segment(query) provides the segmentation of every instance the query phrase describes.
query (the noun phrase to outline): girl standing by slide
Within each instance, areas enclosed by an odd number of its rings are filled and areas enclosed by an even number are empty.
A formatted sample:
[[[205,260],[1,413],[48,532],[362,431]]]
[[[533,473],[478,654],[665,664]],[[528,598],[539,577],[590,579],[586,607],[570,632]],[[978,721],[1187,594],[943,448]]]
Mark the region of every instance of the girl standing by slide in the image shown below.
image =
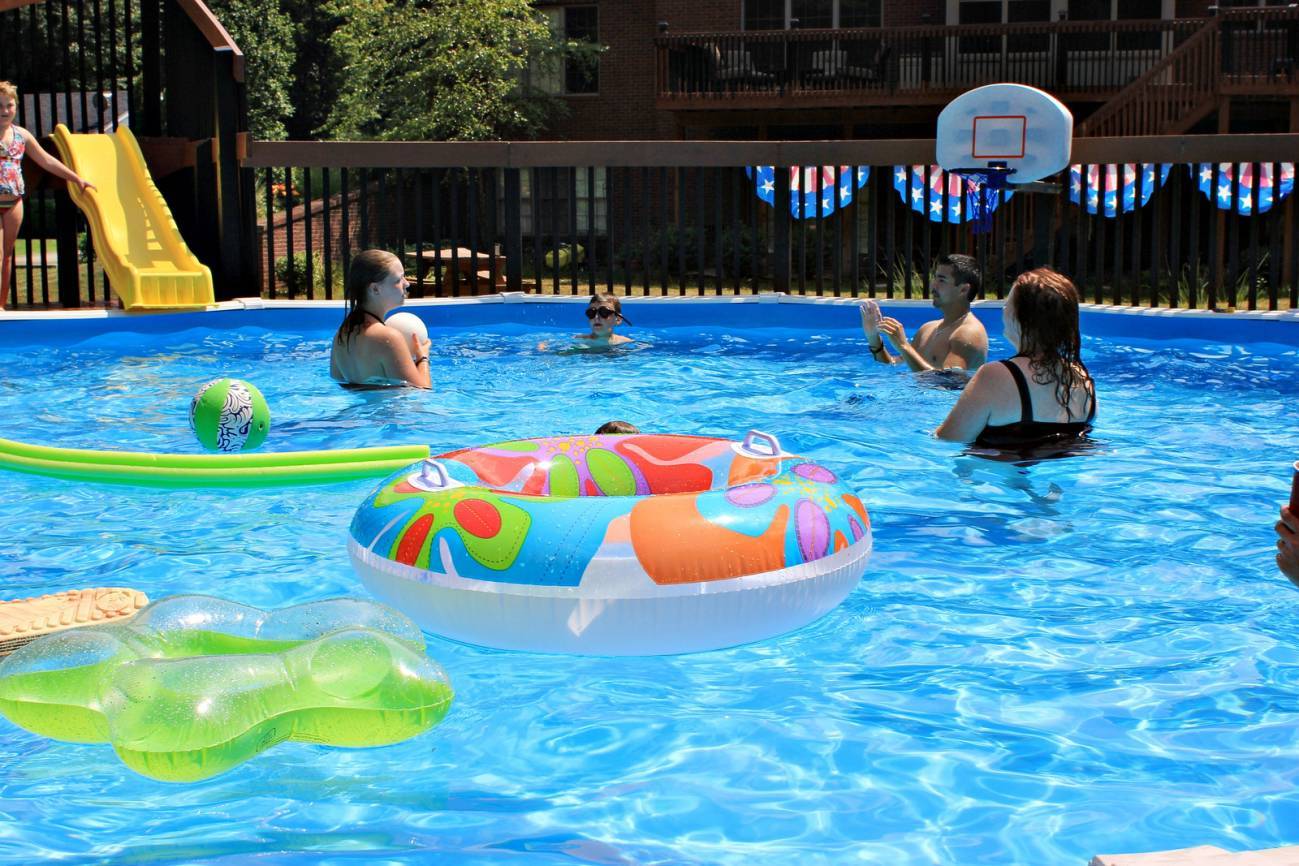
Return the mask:
[[[12,277],[14,244],[23,218],[23,197],[26,190],[20,164],[25,154],[29,155],[34,163],[48,173],[77,185],[83,190],[96,188],[46,152],[29,132],[15,124],[18,92],[16,86],[7,81],[0,81],[0,310],[5,309]]]

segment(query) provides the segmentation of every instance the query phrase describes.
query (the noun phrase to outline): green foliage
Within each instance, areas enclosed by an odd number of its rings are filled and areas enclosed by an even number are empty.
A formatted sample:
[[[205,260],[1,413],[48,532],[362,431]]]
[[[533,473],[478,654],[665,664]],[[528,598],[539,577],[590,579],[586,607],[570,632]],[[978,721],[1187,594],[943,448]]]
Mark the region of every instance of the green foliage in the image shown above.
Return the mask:
[[[277,258],[275,262],[275,275],[277,291],[282,290],[291,294],[305,293],[308,288],[308,256],[300,252],[291,256]],[[311,259],[312,274],[310,284],[312,288],[320,289],[325,287],[325,276],[323,259],[320,254],[312,254]],[[334,283],[339,283],[341,279],[335,268]]]
[[[266,140],[282,138],[286,133],[284,122],[294,109],[289,99],[291,68],[295,58],[294,23],[281,9],[279,0],[209,0],[208,6],[232,37],[245,56],[250,131],[254,138]]]
[[[485,140],[534,135],[561,106],[559,99],[537,92],[526,83],[529,64],[553,63],[564,56],[587,57],[597,48],[563,40],[552,33],[543,15],[527,0],[335,0],[330,9],[343,21],[331,38],[331,48],[346,61],[342,76],[347,85],[340,89],[326,128],[335,136],[405,140]]]
[[[623,246],[616,252],[615,262],[626,272],[637,273],[647,267],[652,275],[659,272],[663,261],[667,262],[669,273],[676,275],[683,257],[686,273],[694,273],[703,270],[711,272],[716,266],[716,228],[702,230],[704,247],[702,260],[699,254],[701,228],[697,226],[668,225],[652,232],[647,239],[634,241]],[[722,230],[722,263],[724,272],[729,276],[733,274],[738,244],[739,264],[739,277],[752,277],[754,250],[759,241],[756,232],[749,226],[733,226]]]
[[[292,113],[286,122],[288,138],[307,139],[317,136],[326,126],[332,106],[345,85],[344,75],[345,59],[338,54],[330,37],[345,20],[331,4],[313,0],[280,0],[281,8],[293,22],[295,50],[291,71],[290,98]]]

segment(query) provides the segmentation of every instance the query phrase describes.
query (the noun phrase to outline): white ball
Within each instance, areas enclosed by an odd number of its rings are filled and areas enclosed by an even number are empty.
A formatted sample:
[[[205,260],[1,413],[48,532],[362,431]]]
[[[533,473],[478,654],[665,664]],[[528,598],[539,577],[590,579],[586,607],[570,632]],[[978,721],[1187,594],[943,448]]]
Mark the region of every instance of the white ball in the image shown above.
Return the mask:
[[[385,324],[396,329],[405,336],[407,344],[409,345],[411,336],[416,335],[421,342],[428,339],[428,332],[425,323],[416,315],[406,312],[398,312],[392,314],[385,320]],[[413,353],[412,358],[417,356]]]

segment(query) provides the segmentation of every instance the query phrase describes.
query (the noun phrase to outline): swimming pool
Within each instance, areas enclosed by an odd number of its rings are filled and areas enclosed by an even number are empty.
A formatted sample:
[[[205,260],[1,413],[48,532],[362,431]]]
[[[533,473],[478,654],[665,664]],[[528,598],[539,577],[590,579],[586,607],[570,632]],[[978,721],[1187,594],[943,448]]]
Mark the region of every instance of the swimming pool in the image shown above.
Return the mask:
[[[736,437],[754,426],[848,477],[871,509],[877,548],[865,578],[842,606],[805,629],[767,642],[702,655],[621,659],[543,656],[487,650],[429,638],[429,652],[450,674],[458,699],[444,724],[414,741],[366,752],[284,743],[220,778],[184,787],[153,782],[126,771],[106,747],[52,743],[0,722],[0,861],[238,862],[262,851],[267,862],[626,863],[1084,863],[1091,854],[1212,844],[1233,850],[1299,843],[1299,646],[1299,596],[1273,568],[1271,525],[1299,447],[1299,327],[1292,322],[1086,313],[1084,355],[1100,383],[1099,449],[1085,456],[1024,466],[988,462],[927,437],[956,395],[869,363],[853,309],[838,304],[641,303],[627,307],[647,348],[604,356],[536,353],[536,343],[580,328],[580,308],[566,303],[432,305],[424,309],[434,343],[436,391],[343,392],[327,380],[328,339],[340,313],[325,305],[186,316],[0,323],[0,436],[69,446],[193,452],[185,411],[197,385],[220,374],[245,378],[261,387],[273,411],[268,450],[426,442],[436,450],[524,436],[588,432],[614,417],[651,429]],[[154,597],[198,590],[269,607],[363,592],[346,559],[346,528],[370,481],[306,488],[171,493],[4,474],[0,574],[8,598],[82,585],[132,585]],[[996,358],[1007,353],[995,308],[984,308]],[[895,306],[909,328],[931,315],[921,305]]]

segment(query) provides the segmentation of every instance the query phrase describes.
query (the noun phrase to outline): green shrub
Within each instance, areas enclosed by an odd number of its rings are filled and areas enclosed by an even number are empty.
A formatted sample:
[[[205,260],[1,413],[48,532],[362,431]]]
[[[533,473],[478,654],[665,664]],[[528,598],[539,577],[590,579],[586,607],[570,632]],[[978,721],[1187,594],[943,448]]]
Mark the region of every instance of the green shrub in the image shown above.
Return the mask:
[[[307,292],[308,286],[308,257],[306,253],[295,253],[290,257],[281,257],[275,260],[275,276],[277,289],[283,287],[285,291],[295,294]],[[319,254],[312,254],[311,259],[311,288],[323,289],[325,285],[325,277],[323,259]],[[335,282],[339,281],[336,275]]]

